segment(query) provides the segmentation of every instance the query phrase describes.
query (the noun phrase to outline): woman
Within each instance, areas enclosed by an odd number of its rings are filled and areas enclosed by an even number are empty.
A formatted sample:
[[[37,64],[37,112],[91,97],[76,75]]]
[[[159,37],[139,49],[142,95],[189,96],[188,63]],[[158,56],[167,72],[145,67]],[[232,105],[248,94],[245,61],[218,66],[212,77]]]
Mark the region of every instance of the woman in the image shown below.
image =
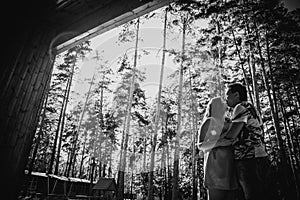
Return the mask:
[[[225,136],[226,130],[229,128],[230,124],[229,120],[225,118],[226,105],[219,96],[210,100],[206,109],[205,118],[199,130],[199,140],[198,148],[204,152],[204,186],[207,187],[209,200],[230,200],[234,199],[235,191],[238,187],[238,186],[234,170],[233,159],[233,154],[230,141],[226,141],[222,143],[218,142],[218,145],[216,145],[219,139]]]

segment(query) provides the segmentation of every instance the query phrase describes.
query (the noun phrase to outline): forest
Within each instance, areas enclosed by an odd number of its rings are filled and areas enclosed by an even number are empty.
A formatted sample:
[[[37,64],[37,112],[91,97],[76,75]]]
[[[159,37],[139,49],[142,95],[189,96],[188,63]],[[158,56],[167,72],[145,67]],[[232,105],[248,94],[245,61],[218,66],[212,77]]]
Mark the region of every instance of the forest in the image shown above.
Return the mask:
[[[32,145],[26,168],[29,172],[41,172],[62,176],[79,178],[96,181],[101,177],[115,178],[117,185],[116,199],[120,200],[124,199],[124,193],[136,194],[137,199],[162,199],[166,200],[189,199],[207,199],[206,190],[203,185],[203,156],[196,146],[198,137],[197,132],[201,123],[208,101],[213,97],[219,96],[224,97],[227,83],[241,82],[247,87],[249,100],[257,108],[263,119],[264,141],[271,165],[267,173],[268,191],[271,200],[291,200],[300,199],[300,172],[299,168],[300,150],[300,9],[288,10],[281,0],[181,0],[128,22],[121,27],[117,37],[120,44],[132,43],[130,55],[127,50],[117,57],[114,69],[103,56],[104,48],[100,51],[92,49],[90,40],[78,45],[56,56],[51,82],[47,89]],[[159,69],[156,74],[158,82],[154,84],[157,90],[151,98],[146,95],[146,74],[138,62],[150,54],[151,47],[144,48],[140,46],[144,39],[140,33],[144,24],[154,19],[159,20],[162,28],[160,46],[155,53],[159,56]],[[82,62],[86,62],[87,58],[93,60],[95,70],[91,78],[82,80],[78,76]],[[74,86],[75,82],[86,82],[89,90],[82,95]],[[167,66],[172,65],[172,73],[165,75]],[[170,46],[170,39],[179,47]],[[198,25],[200,21],[205,21],[205,26]]]

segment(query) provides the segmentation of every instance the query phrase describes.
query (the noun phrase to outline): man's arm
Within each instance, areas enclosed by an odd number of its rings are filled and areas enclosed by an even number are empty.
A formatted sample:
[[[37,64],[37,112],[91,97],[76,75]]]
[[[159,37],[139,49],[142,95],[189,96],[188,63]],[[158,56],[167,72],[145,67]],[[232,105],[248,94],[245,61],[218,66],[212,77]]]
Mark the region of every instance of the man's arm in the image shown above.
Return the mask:
[[[245,123],[243,122],[233,122],[231,126],[227,132],[228,133],[223,134],[225,135],[224,138],[229,139],[235,139],[241,131]]]
[[[227,132],[225,134],[224,132],[224,137],[220,138],[216,144],[216,146],[227,146],[231,145],[238,135],[242,129],[244,125],[244,122],[233,122],[231,126]]]

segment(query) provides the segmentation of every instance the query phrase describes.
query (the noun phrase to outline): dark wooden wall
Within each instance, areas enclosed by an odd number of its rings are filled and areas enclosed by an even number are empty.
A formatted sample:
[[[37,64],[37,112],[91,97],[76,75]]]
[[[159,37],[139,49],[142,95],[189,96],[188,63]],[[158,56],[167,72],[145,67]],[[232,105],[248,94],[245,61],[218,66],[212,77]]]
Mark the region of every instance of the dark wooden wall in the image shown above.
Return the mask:
[[[51,2],[40,4],[35,1],[29,1],[25,3],[12,2],[5,8],[9,11],[5,15],[1,14],[1,19],[5,21],[2,24],[2,48],[4,53],[1,54],[0,83],[0,129],[1,133],[0,138],[0,157],[1,161],[0,168],[0,183],[1,181],[0,191],[1,199],[16,199],[18,195],[20,184],[22,181],[24,170],[34,134],[37,118],[44,94],[49,83],[54,57],[49,55],[51,41],[55,34],[53,27],[46,19],[46,15],[50,11],[48,6],[51,6]]]
[[[80,42],[89,39],[97,34],[101,33],[101,25],[106,24],[104,28],[108,30],[116,25],[114,22],[119,25],[133,18],[169,3],[172,0],[106,0],[102,1],[88,0],[64,0],[69,5],[73,5],[62,9],[57,7],[57,1],[53,0],[29,0],[25,1],[7,1],[2,10],[0,17],[2,21],[1,26],[2,39],[1,43],[2,49],[0,64],[0,159],[0,199],[16,199],[18,195],[24,172],[25,167],[37,124],[38,116],[42,103],[44,97],[48,87],[55,57],[54,53],[58,46],[62,45],[64,49],[76,44],[76,42],[67,42],[90,29],[94,30],[87,37],[80,37]],[[56,37],[64,32],[72,32],[62,37]],[[109,8],[115,8],[110,11]],[[89,6],[86,2],[90,2]]]

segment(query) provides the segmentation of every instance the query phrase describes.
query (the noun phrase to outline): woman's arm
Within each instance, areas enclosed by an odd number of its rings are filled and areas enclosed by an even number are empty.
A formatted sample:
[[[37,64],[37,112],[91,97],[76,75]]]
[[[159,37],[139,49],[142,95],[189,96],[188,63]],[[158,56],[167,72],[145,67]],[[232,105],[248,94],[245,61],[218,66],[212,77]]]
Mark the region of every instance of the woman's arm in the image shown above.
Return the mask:
[[[198,134],[198,142],[201,143],[203,142],[206,136],[208,131],[209,131],[210,123],[211,125],[211,120],[210,118],[206,118],[202,123],[199,129]]]
[[[199,136],[198,145],[197,145],[199,150],[206,151],[210,150],[210,149],[214,148],[221,134],[222,128],[224,126],[221,126],[217,125],[217,121],[216,120],[212,118],[208,118],[208,119],[204,121],[199,130]]]
[[[205,151],[209,151],[210,150],[216,146],[217,140],[214,140],[210,141],[206,141],[198,144],[199,151],[200,150],[201,150],[205,152]]]
[[[207,134],[210,128],[211,124],[211,120],[210,118],[206,118],[205,121],[203,121],[199,129],[198,134],[198,141],[197,145],[198,149],[202,151],[206,151],[210,149],[211,144],[208,144],[207,141],[205,141],[207,138]]]

